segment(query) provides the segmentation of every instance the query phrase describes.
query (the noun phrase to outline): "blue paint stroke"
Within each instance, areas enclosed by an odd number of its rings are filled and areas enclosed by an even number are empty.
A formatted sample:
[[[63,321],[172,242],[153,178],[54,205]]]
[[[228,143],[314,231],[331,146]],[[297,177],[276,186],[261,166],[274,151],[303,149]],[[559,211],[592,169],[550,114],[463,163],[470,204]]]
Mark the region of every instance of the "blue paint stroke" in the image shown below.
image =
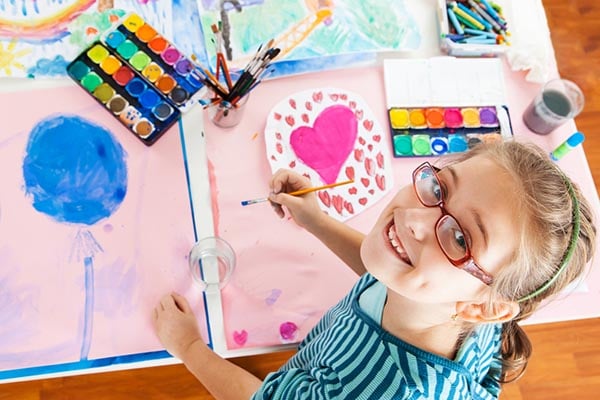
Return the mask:
[[[35,65],[27,69],[28,76],[61,76],[65,74],[65,71],[68,64],[67,60],[65,60],[63,56],[58,55],[51,59],[47,58],[39,58]]]
[[[31,131],[23,164],[23,174],[25,182],[26,193],[32,197],[34,208],[60,222],[91,225],[111,215],[119,206],[125,197],[127,186],[127,170],[124,160],[125,154],[121,146],[106,129],[77,116],[59,115],[49,117],[39,122]]]
[[[85,300],[85,306],[83,336],[80,354],[80,360],[87,360],[91,344],[93,323],[94,297],[94,282],[93,259],[92,257],[87,257],[84,259],[85,277],[85,285],[86,289]]]
[[[75,260],[78,262],[84,260],[89,257],[93,257],[95,254],[103,251],[103,249],[100,245],[96,240],[90,231],[86,229],[79,229],[74,239],[73,245],[70,253],[69,260]]]

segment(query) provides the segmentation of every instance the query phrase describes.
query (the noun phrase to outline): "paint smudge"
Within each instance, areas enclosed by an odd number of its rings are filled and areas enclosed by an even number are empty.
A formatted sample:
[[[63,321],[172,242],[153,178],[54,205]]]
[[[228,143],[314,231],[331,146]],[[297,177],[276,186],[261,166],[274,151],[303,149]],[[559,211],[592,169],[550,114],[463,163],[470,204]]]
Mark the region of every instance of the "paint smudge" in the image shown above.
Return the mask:
[[[279,328],[280,337],[283,343],[287,343],[295,341],[298,333],[298,328],[296,324],[292,322],[288,321],[281,324]]]
[[[265,304],[269,306],[273,305],[278,299],[281,296],[282,292],[280,289],[272,289],[270,294],[269,295],[265,300]]]
[[[248,337],[248,333],[245,329],[240,331],[234,331],[233,334],[233,338],[236,344],[243,346],[247,341]]]

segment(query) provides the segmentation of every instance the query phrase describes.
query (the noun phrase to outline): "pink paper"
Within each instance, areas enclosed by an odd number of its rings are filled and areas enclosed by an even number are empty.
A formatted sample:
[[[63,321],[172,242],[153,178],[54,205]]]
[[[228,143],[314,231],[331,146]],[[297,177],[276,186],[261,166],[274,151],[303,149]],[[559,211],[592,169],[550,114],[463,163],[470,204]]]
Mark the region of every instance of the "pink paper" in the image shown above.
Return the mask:
[[[195,239],[180,137],[176,126],[151,147],[147,147],[80,88],[74,85],[52,89],[0,94],[0,109],[5,117],[0,132],[0,157],[3,167],[0,176],[0,340],[0,371],[81,361],[83,352],[88,360],[163,350],[151,327],[152,310],[163,295],[175,291],[185,294],[192,303],[201,323],[203,334],[207,337],[201,293],[193,286],[187,267],[187,255]],[[23,171],[27,144],[33,128],[42,120],[63,115],[94,124],[110,132],[113,141],[122,146],[128,184],[120,205],[106,217],[90,224],[59,221],[33,207],[32,193],[28,193]],[[86,270],[93,271],[93,291],[86,283]],[[56,152],[54,159],[61,159],[69,148],[49,149]],[[94,174],[90,170],[90,179],[98,179],[102,167]],[[96,190],[91,184],[89,195]],[[89,348],[84,351],[85,337]]]

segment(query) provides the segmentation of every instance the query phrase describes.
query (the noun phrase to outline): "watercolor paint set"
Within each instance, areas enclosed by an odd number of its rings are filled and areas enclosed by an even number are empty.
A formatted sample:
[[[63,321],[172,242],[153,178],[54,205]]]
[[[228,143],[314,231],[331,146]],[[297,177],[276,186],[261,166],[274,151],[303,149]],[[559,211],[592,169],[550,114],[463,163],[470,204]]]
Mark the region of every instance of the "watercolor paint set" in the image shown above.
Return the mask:
[[[430,107],[408,108],[395,107],[388,110],[394,157],[438,156],[448,153],[456,153],[463,152],[481,142],[487,142],[499,140],[512,136],[512,132],[507,108],[503,106],[484,106],[482,107]]]
[[[150,146],[170,127],[178,120],[181,114],[197,103],[200,92],[204,85],[196,70],[194,63],[138,15],[132,13],[127,15],[113,28],[86,49],[67,66],[67,73],[74,80],[145,144]]]

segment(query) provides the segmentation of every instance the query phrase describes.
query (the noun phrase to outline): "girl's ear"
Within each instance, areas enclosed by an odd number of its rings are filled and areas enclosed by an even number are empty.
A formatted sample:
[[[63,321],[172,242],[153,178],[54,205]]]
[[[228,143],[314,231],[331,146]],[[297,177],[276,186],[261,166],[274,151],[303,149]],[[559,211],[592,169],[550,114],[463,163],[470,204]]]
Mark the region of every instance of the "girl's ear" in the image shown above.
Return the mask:
[[[520,312],[520,308],[517,302],[511,301],[495,301],[491,306],[487,303],[459,302],[456,303],[456,318],[460,320],[477,324],[482,323],[499,323],[508,321],[512,319]]]

